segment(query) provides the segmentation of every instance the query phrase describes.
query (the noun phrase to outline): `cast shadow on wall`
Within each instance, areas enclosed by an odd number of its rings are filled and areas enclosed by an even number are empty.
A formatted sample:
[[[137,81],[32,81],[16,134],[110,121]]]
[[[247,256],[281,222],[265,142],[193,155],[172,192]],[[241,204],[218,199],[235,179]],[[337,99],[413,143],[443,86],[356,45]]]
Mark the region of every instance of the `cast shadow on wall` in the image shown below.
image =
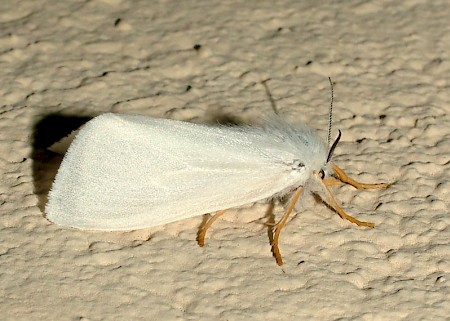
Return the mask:
[[[34,192],[38,198],[38,206],[43,214],[47,200],[47,196],[57,172],[65,151],[71,140],[70,135],[93,117],[85,117],[56,114],[50,114],[43,117],[36,122],[33,127],[33,135],[32,156],[33,162],[32,171],[34,186]],[[64,143],[57,143],[63,139]],[[66,140],[64,138],[69,136]]]

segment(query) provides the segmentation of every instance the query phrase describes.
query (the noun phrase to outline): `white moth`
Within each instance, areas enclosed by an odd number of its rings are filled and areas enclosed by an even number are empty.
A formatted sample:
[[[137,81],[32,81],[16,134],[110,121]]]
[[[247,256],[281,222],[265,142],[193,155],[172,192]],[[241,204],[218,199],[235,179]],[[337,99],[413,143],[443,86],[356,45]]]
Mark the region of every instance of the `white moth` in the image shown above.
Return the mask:
[[[320,193],[325,201],[338,212],[340,216],[360,225],[372,227],[372,223],[361,222],[346,214],[338,205],[327,187],[341,181],[359,188],[386,187],[386,184],[360,184],[350,179],[335,165],[329,161],[330,152],[316,131],[304,124],[294,127],[275,117],[268,125],[239,127],[213,126],[139,116],[107,113],[97,117],[86,123],[70,146],[59,169],[49,195],[45,210],[49,220],[64,226],[90,230],[130,230],[152,227],[208,213],[218,212],[199,232],[198,244],[203,245],[206,231],[213,221],[227,209],[294,192],[290,206],[277,226],[272,243],[272,248],[278,264],[283,265],[278,246],[279,233],[293,209],[304,187]],[[332,172],[337,178],[331,177]]]

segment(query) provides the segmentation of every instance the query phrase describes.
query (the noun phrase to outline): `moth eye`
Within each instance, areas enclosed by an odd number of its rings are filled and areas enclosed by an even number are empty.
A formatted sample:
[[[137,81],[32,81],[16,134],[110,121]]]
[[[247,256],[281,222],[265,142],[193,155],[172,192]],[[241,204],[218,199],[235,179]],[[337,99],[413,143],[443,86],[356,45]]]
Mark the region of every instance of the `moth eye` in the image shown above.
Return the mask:
[[[300,170],[305,167],[305,164],[299,160],[298,161],[297,159],[293,161],[292,165],[292,169],[296,170]]]
[[[325,175],[325,173],[323,169],[321,169],[319,173],[320,178],[323,179],[324,179]]]

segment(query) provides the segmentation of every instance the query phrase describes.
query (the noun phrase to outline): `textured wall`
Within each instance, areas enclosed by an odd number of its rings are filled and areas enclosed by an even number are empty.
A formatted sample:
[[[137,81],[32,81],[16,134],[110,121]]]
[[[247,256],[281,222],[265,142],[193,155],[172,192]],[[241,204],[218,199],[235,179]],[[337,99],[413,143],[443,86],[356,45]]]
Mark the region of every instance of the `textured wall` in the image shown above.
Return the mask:
[[[449,314],[449,285],[450,107],[450,30],[448,1],[276,1],[171,1],[76,1],[0,1],[0,309],[3,320],[444,320]],[[395,182],[388,190],[358,191],[346,186],[334,188],[337,199],[351,215],[377,223],[371,231],[341,220],[332,210],[308,196],[303,210],[292,219],[282,233],[280,246],[285,260],[284,273],[271,256],[265,214],[268,206],[260,204],[229,212],[210,229],[205,248],[198,247],[195,238],[202,216],[156,228],[125,233],[88,232],[62,228],[46,221],[41,209],[58,160],[45,148],[93,116],[112,111],[199,122],[234,121],[251,122],[272,109],[261,82],[266,79],[281,115],[290,120],[302,120],[325,133],[330,94],[328,76],[335,82],[334,127],[344,133],[333,159],[353,177],[370,182]],[[278,217],[283,211],[279,204],[274,209]]]

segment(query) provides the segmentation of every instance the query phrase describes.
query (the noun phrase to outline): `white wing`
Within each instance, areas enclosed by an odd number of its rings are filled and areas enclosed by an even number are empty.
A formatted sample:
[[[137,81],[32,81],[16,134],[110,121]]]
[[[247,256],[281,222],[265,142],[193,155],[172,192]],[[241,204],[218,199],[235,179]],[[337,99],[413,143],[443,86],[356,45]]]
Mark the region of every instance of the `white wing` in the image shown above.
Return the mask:
[[[294,156],[276,135],[272,136],[258,128],[214,127],[170,120],[127,115],[104,114],[93,119],[84,126],[70,147],[60,167],[49,195],[46,211],[49,220],[62,225],[84,229],[111,230],[128,230],[155,226],[264,199],[293,186],[298,186],[307,179],[308,174],[302,169],[293,170]]]

